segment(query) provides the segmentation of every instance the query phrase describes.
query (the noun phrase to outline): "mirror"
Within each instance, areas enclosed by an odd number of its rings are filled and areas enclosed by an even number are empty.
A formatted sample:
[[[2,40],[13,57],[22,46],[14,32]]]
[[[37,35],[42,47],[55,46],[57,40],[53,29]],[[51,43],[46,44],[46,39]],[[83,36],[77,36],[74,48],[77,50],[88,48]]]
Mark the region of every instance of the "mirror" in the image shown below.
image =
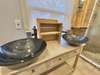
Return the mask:
[[[34,25],[37,25],[36,19],[39,18],[50,19],[54,19],[58,20],[58,21],[63,23],[63,26],[65,26],[64,28],[65,30],[70,29],[71,21],[72,12],[73,6],[73,0],[43,0],[45,1],[39,0],[20,0],[22,11],[24,23],[24,27],[25,31],[31,30]]]
[[[84,4],[84,0],[79,0],[79,8],[82,9]]]

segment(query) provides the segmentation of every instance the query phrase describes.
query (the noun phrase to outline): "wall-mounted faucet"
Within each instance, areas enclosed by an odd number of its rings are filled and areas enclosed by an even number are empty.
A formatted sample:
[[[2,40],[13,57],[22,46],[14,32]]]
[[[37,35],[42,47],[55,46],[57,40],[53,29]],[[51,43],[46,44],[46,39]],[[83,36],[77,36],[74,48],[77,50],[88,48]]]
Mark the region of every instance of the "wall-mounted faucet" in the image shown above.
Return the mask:
[[[32,29],[34,33],[31,35],[35,37],[33,38],[37,38],[37,30],[35,25]]]

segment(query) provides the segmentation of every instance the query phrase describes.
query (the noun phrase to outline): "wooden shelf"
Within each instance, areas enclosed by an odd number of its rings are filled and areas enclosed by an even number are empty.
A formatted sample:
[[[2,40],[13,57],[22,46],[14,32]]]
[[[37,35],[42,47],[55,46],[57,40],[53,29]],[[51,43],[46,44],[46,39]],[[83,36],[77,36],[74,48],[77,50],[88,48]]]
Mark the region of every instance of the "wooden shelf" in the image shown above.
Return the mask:
[[[42,25],[40,26],[45,25],[62,25],[62,23],[54,23],[50,22],[52,23],[39,23]]]
[[[75,29],[87,29],[88,27],[83,26],[85,27],[80,26],[80,27],[75,26],[77,27],[74,26],[70,28]]]
[[[59,42],[60,38],[61,34],[60,34],[62,27],[62,23],[60,23],[56,20],[48,19],[37,19],[38,29],[38,31],[39,37],[47,41],[56,40],[58,40]]]
[[[40,35],[51,35],[60,34],[60,32],[56,31],[52,31],[54,32],[41,32]]]

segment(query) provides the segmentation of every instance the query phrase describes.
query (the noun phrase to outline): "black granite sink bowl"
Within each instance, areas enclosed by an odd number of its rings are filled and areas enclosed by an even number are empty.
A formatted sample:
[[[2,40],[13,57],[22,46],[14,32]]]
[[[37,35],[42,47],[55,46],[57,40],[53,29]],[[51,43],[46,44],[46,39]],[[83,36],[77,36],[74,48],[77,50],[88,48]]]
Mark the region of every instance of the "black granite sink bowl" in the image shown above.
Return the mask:
[[[45,49],[47,44],[46,43],[44,40],[40,39],[26,38],[24,39],[16,40],[8,43],[1,46],[0,47],[0,65],[2,66],[6,66],[18,64],[23,63],[29,61],[33,59],[42,53],[44,49]]]
[[[66,40],[69,45],[74,46],[80,46],[80,45],[88,42],[88,37],[81,36],[77,36],[69,34],[63,34],[62,37]]]

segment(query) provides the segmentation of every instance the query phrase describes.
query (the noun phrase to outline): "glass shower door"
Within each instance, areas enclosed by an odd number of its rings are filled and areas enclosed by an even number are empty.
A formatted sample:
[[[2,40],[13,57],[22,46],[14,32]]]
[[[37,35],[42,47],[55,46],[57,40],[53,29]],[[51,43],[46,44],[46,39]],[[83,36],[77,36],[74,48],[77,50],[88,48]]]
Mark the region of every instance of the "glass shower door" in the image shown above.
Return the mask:
[[[100,7],[98,4],[97,7],[96,10],[97,8],[95,15],[95,19],[94,19],[92,24],[90,26],[87,36],[89,37],[89,41],[87,45],[85,46],[87,47],[84,47],[82,55],[86,58],[90,60],[90,62],[91,60],[93,64],[94,63],[99,66],[96,66],[100,68]]]

